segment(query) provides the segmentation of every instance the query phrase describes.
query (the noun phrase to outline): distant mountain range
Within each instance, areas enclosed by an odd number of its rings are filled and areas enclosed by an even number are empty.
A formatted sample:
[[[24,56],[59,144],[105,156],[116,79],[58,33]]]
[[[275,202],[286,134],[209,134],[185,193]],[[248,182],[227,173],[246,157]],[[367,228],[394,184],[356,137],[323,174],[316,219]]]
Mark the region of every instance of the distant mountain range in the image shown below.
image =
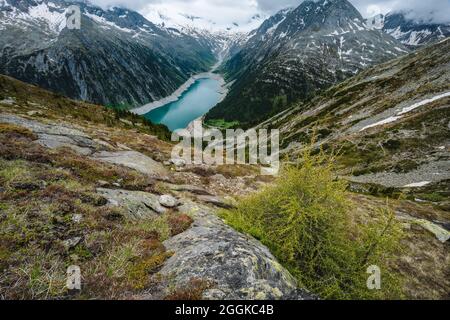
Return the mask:
[[[258,127],[279,128],[282,139],[282,154],[291,156],[299,155],[314,138],[317,142],[316,147],[320,146],[325,150],[339,150],[337,161],[341,174],[347,176],[360,191],[384,194],[400,191],[416,194],[416,198],[422,199],[422,194],[435,194],[437,199],[445,199],[448,208],[450,177],[449,167],[450,159],[449,147],[450,137],[448,128],[450,116],[450,39],[444,39],[438,43],[421,49],[403,57],[368,69],[306,102],[293,106],[262,124]]]
[[[397,40],[379,30],[367,27],[361,14],[346,0],[322,0],[320,1],[305,1],[297,8],[282,11],[265,21],[260,28],[252,32],[249,39],[240,51],[225,63],[222,69],[231,83],[230,91],[226,99],[209,112],[206,119],[224,119],[228,121],[240,121],[242,125],[247,126],[257,123],[269,116],[281,111],[295,102],[309,99],[317,92],[338,83],[368,67],[400,56],[408,53],[408,49]]]
[[[245,22],[231,22],[227,25],[220,25],[215,21],[206,18],[202,16],[202,12],[195,15],[191,15],[176,11],[162,8],[152,7],[154,8],[147,9],[145,14],[148,20],[161,27],[191,30],[193,29],[198,30],[207,30],[213,33],[247,33],[259,27],[269,16],[263,13],[259,13],[254,15]]]
[[[371,28],[382,30],[400,41],[405,45],[413,49],[431,43],[436,42],[450,36],[450,22],[446,24],[440,24],[436,23],[415,21],[407,18],[407,14],[399,12],[397,13],[392,13],[385,15],[378,15],[372,18],[366,20],[366,24]]]

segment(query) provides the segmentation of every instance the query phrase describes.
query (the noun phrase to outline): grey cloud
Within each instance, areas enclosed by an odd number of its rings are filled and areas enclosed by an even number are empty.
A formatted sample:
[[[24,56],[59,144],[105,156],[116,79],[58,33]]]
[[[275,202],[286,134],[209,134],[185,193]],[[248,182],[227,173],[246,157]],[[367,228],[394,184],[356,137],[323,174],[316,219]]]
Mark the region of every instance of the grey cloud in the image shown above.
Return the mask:
[[[450,0],[407,0],[409,1],[401,0],[350,0],[361,12],[363,15],[367,16],[374,8],[378,8],[382,13],[393,12],[404,12],[409,19],[425,22],[444,23],[450,22]]]
[[[450,22],[450,0],[353,0],[349,1],[356,6],[362,14],[367,17],[377,12],[386,13],[390,11],[402,11],[407,12],[407,17],[412,19],[430,22],[443,23]],[[231,9],[239,10],[243,8],[249,8],[242,3],[248,4],[256,2],[258,9],[264,12],[272,14],[283,8],[298,6],[303,0],[210,0],[211,5],[216,5],[222,8],[227,6]],[[90,0],[94,3],[102,7],[115,6],[122,6],[139,11],[149,4],[162,3],[175,4],[181,0]],[[184,0],[185,3],[195,3],[197,0]],[[221,15],[220,9],[216,15]]]

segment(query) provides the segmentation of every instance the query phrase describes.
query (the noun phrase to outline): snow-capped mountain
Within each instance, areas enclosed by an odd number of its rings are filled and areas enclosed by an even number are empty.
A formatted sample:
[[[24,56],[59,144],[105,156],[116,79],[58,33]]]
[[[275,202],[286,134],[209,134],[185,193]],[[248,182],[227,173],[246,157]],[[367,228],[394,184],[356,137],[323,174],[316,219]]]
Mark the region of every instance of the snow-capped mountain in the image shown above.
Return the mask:
[[[120,104],[135,106],[153,101],[171,94],[175,90],[193,74],[208,70],[216,61],[212,43],[203,37],[197,37],[173,28],[163,28],[151,22],[136,12],[121,8],[102,9],[85,2],[54,0],[0,0],[0,72],[60,93],[73,98],[104,104]],[[67,7],[74,4],[81,6],[81,30],[69,30],[66,26]]]
[[[428,22],[415,21],[407,18],[407,16],[403,13],[390,13],[386,15],[378,15],[367,20],[367,25],[372,28],[382,30],[400,41],[405,45],[413,49],[427,44],[439,41],[449,36],[450,36],[450,22],[446,24],[440,24]]]
[[[238,120],[246,124],[256,123],[271,114],[278,112],[298,100],[307,99],[317,91],[327,88],[368,67],[408,53],[407,49],[398,41],[385,33],[367,27],[361,14],[346,0],[326,0],[314,1],[304,1],[298,8],[284,10],[265,21],[260,28],[251,33],[251,37],[241,50],[222,67],[224,72],[233,83],[226,99],[207,114],[208,119]]]
[[[0,0],[0,7],[4,13],[5,13],[1,22],[2,27],[4,30],[6,24],[10,24],[14,23],[22,25],[32,24],[37,25],[42,25],[47,31],[58,34],[66,27],[66,11],[61,9],[59,6],[54,3],[42,3],[36,2],[36,6],[30,6],[30,2],[10,0]]]

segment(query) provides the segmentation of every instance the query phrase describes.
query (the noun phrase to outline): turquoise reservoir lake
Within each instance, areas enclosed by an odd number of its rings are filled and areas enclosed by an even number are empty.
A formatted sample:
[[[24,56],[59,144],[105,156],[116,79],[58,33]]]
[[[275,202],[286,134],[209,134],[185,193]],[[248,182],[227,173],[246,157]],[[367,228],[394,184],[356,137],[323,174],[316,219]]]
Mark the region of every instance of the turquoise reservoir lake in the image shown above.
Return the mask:
[[[172,131],[185,128],[194,120],[203,116],[220,101],[223,96],[222,89],[222,83],[218,79],[210,78],[203,78],[195,81],[180,97],[177,101],[169,103],[153,110],[145,114],[144,117],[150,120],[154,123],[167,125],[166,126]]]

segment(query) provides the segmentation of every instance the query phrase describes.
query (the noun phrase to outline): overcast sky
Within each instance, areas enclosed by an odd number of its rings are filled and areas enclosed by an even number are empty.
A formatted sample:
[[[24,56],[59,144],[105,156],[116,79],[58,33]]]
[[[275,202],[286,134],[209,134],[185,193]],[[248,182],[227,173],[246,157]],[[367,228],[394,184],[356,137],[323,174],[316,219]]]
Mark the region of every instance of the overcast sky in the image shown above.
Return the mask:
[[[216,22],[225,25],[234,22],[243,23],[255,14],[259,13],[272,14],[283,8],[298,6],[303,0],[90,0],[94,3],[103,7],[114,5],[124,6],[140,12],[145,16],[150,10],[160,9],[174,11],[195,16],[199,16]],[[450,22],[450,0],[348,0],[360,11],[363,16],[368,17],[381,13],[386,13],[390,11],[406,10],[410,11],[409,15],[411,18],[437,22]]]

